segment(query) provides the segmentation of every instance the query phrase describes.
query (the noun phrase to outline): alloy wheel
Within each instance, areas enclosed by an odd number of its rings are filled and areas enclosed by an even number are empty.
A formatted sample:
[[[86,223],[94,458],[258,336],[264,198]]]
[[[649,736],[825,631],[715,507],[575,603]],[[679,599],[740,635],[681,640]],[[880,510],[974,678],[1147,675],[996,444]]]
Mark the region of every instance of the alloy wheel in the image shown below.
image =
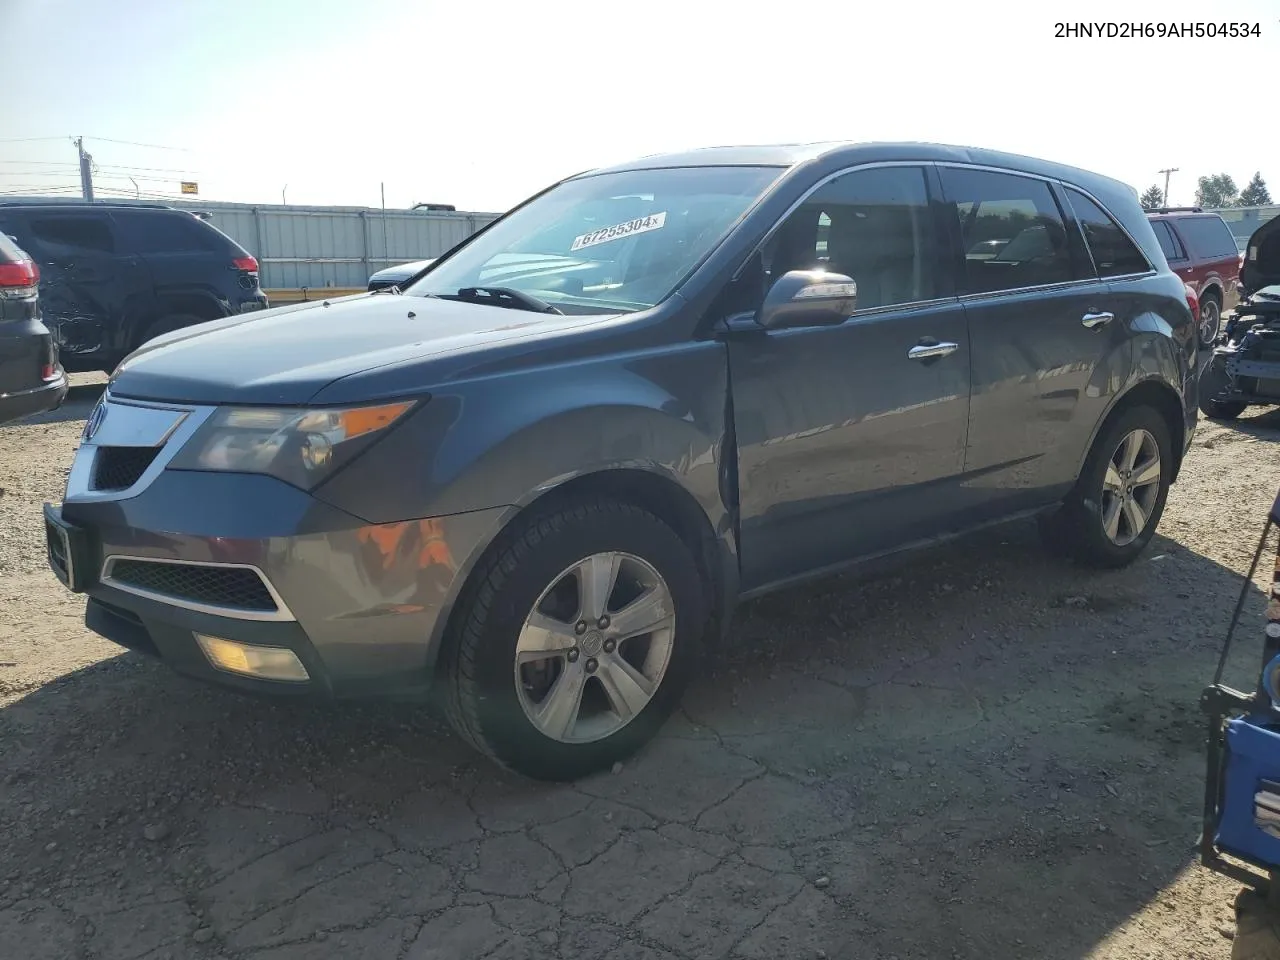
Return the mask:
[[[1138,538],[1145,530],[1160,494],[1162,474],[1159,446],[1151,433],[1143,429],[1136,429],[1127,434],[1120,442],[1107,464],[1101,497],[1103,530],[1106,536],[1116,546],[1126,546]]]
[[[523,624],[517,643],[514,670],[516,687],[525,716],[546,736],[559,742],[580,743],[599,740],[614,734],[641,713],[659,689],[672,655],[676,615],[671,590],[654,567],[639,557],[618,551],[591,555],[561,572],[541,595]]]
[[[1217,301],[1211,298],[1206,298],[1201,304],[1200,308],[1199,327],[1200,341],[1202,346],[1210,346],[1217,340],[1221,321],[1221,312]]]

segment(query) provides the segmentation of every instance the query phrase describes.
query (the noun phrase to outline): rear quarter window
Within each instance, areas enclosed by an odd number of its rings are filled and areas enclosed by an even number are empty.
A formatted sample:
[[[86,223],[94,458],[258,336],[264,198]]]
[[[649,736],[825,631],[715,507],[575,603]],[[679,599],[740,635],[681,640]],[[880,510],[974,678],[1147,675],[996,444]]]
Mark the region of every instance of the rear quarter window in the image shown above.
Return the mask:
[[[155,211],[149,212],[116,210],[113,214],[126,249],[137,254],[209,253],[221,249],[220,235],[208,229],[196,218],[184,212]]]
[[[1218,259],[1238,256],[1238,250],[1230,229],[1220,217],[1189,217],[1177,220],[1176,227],[1193,254],[1198,259]]]
[[[1078,190],[1067,186],[1066,192],[1073,211],[1083,233],[1086,243],[1099,277],[1115,277],[1147,272],[1151,269],[1146,257],[1113,218],[1096,203]]]

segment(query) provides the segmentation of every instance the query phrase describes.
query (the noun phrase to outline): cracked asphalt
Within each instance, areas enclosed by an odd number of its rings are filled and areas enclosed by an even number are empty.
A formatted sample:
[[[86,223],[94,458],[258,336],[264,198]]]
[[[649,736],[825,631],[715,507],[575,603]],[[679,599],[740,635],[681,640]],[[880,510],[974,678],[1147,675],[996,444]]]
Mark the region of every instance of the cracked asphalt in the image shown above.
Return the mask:
[[[320,707],[256,700],[198,685],[89,634],[78,602],[44,570],[40,502],[58,499],[83,418],[100,388],[81,377],[67,408],[0,431],[0,957],[26,960],[179,958],[481,960],[733,958],[1227,958],[1237,886],[1194,865],[1204,765],[1197,695],[1210,676],[1236,593],[1280,478],[1279,413],[1251,414],[1232,427],[1203,423],[1155,542],[1140,562],[1121,573],[1085,573],[1043,554],[1029,525],[1014,525],[906,562],[872,581],[835,578],[753,602],[738,613],[729,646],[707,668],[659,739],[621,769],[569,785],[534,784],[502,773],[470,752],[424,709],[410,704]],[[1254,590],[1242,636],[1253,652],[1262,603]]]

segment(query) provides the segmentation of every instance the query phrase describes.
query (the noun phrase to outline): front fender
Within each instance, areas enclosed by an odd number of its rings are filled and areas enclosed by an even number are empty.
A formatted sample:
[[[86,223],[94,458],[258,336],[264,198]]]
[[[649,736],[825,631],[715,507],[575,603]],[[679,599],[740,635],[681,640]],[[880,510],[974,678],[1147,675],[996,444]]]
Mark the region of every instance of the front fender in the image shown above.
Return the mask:
[[[557,486],[584,475],[612,469],[635,469],[656,473],[679,484],[701,504],[714,530],[721,530],[727,512],[717,475],[725,436],[727,365],[722,344],[706,341],[634,355],[523,369],[431,389],[431,399],[405,423],[315,492],[318,497],[374,524],[449,515],[500,507],[522,507]]]

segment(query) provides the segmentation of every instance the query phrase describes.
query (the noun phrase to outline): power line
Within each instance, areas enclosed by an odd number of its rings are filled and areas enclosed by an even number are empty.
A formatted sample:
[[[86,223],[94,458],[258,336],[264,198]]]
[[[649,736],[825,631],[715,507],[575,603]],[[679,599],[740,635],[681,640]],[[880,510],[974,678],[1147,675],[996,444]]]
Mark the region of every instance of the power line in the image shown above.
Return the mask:
[[[63,136],[55,136],[53,137],[37,137],[15,138],[8,138],[0,139],[0,143],[40,142],[53,141],[60,141],[70,138]]]
[[[84,138],[85,139],[122,145],[127,145],[152,149],[167,150],[181,152],[190,152],[187,148],[183,148],[161,145],[142,143],[132,141],[111,139],[111,138],[89,136]]]

